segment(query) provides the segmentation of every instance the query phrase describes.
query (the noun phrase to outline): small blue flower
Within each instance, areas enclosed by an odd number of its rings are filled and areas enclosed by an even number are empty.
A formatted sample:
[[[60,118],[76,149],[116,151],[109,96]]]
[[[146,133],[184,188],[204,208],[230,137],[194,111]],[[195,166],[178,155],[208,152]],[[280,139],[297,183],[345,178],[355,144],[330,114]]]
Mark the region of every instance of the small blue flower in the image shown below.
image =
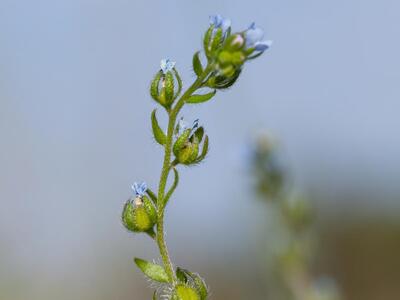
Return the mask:
[[[147,184],[144,182],[140,183],[134,182],[133,186],[132,184],[132,189],[135,193],[137,197],[143,197],[147,189]]]
[[[163,73],[165,74],[170,71],[172,71],[175,66],[176,62],[174,62],[169,59],[162,59],[160,63],[160,66]]]
[[[254,21],[244,33],[244,35],[246,43],[246,48],[253,48],[257,51],[261,51],[262,52],[268,49],[272,45],[272,41],[268,40],[263,41],[264,35],[264,31],[260,28],[255,25]]]
[[[210,25],[214,25],[215,30],[216,29],[221,28],[224,34],[227,31],[231,25],[231,20],[222,16],[218,14],[214,15],[211,15],[209,19],[210,21]]]
[[[181,117],[178,123],[178,136],[180,136],[188,127],[187,123],[185,122],[183,117]],[[198,127],[199,119],[197,119],[193,122],[191,130],[191,135]]]

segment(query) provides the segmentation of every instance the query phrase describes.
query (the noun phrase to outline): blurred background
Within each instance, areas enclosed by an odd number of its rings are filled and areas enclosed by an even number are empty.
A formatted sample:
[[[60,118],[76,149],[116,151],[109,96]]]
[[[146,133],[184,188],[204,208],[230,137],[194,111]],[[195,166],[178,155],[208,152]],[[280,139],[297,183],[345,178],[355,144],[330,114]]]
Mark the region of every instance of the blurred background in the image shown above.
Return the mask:
[[[151,138],[149,115],[155,105],[148,93],[149,82],[159,67],[160,58],[168,57],[175,60],[187,86],[194,78],[191,63],[193,53],[201,47],[201,37],[207,28],[209,14],[219,13],[232,19],[234,30],[243,30],[253,21],[266,30],[266,38],[274,40],[274,46],[259,59],[247,65],[238,83],[228,91],[219,93],[208,105],[185,108],[183,114],[188,121],[198,117],[210,136],[211,148],[206,164],[181,171],[182,180],[166,215],[167,240],[174,262],[205,277],[212,290],[212,299],[266,299],[267,284],[264,246],[274,242],[266,229],[268,206],[260,201],[254,188],[248,153],[255,134],[266,129],[277,138],[285,165],[290,166],[292,183],[306,195],[315,209],[315,221],[319,243],[318,257],[311,266],[313,274],[333,277],[344,300],[400,299],[400,185],[400,118],[400,58],[400,2],[393,0],[279,1],[275,0],[243,1],[106,1],[102,0],[34,1],[0,0],[0,300],[67,299],[151,299],[147,282],[133,264],[133,256],[151,259],[157,256],[157,250],[149,237],[129,234],[120,223],[121,208],[131,194],[132,181],[146,180],[151,187],[157,186],[163,152]]]

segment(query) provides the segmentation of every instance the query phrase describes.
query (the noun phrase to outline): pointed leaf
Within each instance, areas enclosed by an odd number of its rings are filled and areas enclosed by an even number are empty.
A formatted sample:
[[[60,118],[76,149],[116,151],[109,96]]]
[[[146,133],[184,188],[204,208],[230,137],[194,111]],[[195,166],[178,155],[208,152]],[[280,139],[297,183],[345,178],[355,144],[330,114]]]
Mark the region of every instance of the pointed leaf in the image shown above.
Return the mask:
[[[134,260],[139,269],[148,277],[153,280],[156,281],[164,283],[168,283],[169,279],[167,274],[165,270],[162,266],[137,258],[134,259]]]
[[[195,103],[201,103],[205,102],[209,100],[216,94],[216,90],[215,90],[211,92],[206,94],[200,95],[202,94],[195,94],[189,97],[186,101],[188,103],[194,104]]]
[[[175,167],[174,169],[173,167],[174,175],[174,181],[171,187],[164,198],[163,203],[164,201],[164,206],[166,205],[169,199],[175,190],[179,182],[179,174]]]
[[[203,68],[200,59],[200,53],[199,51],[195,53],[193,57],[193,69],[196,75],[200,77],[203,72]]]
[[[152,128],[154,137],[157,142],[161,145],[165,145],[166,141],[166,136],[165,134],[159,125],[156,116],[156,109],[152,112],[151,116]]]

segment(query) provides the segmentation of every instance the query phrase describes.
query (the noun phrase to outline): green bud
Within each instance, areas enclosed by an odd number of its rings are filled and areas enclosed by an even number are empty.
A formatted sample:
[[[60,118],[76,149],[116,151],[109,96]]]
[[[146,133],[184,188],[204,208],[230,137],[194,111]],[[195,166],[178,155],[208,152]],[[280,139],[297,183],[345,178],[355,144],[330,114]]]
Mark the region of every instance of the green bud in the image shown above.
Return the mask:
[[[173,70],[169,71],[164,74],[161,70],[156,74],[152,82],[151,81],[150,92],[152,98],[166,108],[169,109],[180,93],[182,88],[182,82],[178,72],[177,72],[175,68]]]
[[[184,269],[178,267],[176,270],[176,274],[178,279],[180,283],[185,284],[194,288],[197,292],[200,297],[201,300],[206,300],[208,295],[208,290],[206,285],[203,279],[197,274]]]
[[[179,151],[183,148],[185,143],[186,143],[189,138],[191,131],[190,129],[186,129],[178,138],[174,144],[173,147],[173,152],[175,156],[177,156],[179,155]]]
[[[157,220],[157,215],[154,207],[151,201],[145,196],[141,197],[137,197],[133,199],[128,200],[124,206],[122,214],[122,220],[123,224],[129,231],[136,232],[143,232],[150,231],[154,226]]]
[[[201,300],[200,296],[197,291],[193,288],[184,284],[179,284],[177,285],[176,285],[173,291],[172,298],[170,299],[175,300]]]
[[[176,149],[176,154],[175,154],[179,162],[183,164],[188,165],[192,163],[197,159],[199,150],[199,143],[197,138],[193,135],[189,138],[185,141],[182,145],[182,146]]]
[[[224,46],[224,49],[228,51],[235,51],[242,50],[245,44],[245,40],[242,35],[243,34],[234,34],[228,37]]]

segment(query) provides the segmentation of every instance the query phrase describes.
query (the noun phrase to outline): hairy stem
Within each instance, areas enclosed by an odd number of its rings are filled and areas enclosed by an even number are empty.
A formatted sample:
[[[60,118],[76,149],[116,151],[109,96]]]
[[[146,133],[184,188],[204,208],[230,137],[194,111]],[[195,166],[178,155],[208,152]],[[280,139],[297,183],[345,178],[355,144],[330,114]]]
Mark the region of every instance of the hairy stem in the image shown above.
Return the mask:
[[[209,64],[201,76],[199,76],[196,80],[185,92],[180,98],[173,109],[169,113],[169,118],[166,143],[165,145],[164,160],[159,183],[157,205],[158,209],[157,230],[157,234],[156,238],[165,270],[168,275],[170,281],[174,284],[176,283],[176,277],[171,260],[169,256],[167,247],[165,242],[164,225],[164,218],[165,204],[164,197],[166,185],[169,173],[171,169],[171,157],[173,137],[177,117],[185,102],[185,100],[193,94],[196,90],[202,86],[203,82],[210,72],[212,67]]]

